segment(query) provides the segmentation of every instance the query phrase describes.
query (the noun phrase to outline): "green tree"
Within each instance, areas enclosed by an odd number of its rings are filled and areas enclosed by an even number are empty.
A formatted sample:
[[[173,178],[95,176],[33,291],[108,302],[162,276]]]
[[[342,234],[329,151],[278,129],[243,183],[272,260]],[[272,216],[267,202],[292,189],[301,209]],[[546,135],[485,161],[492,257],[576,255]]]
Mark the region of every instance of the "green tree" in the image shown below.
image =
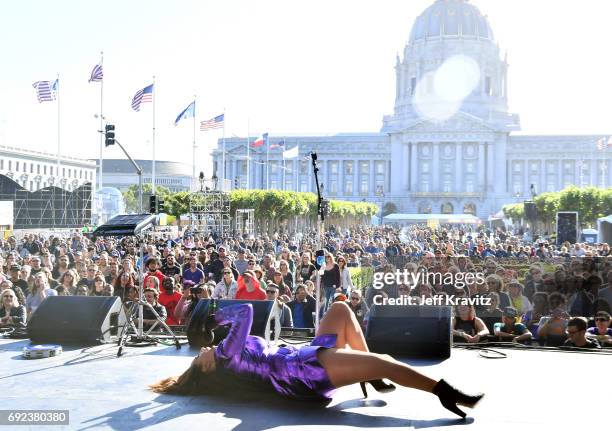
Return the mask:
[[[139,213],[138,196],[138,185],[133,183],[123,194],[127,213]],[[151,183],[143,184],[143,197],[142,206],[144,213],[149,213],[149,199],[152,194],[152,187]],[[156,186],[156,194],[167,202],[171,193],[166,187],[160,186]]]
[[[383,207],[383,217],[385,217],[390,214],[397,213],[398,209],[397,205],[393,202],[386,202]]]

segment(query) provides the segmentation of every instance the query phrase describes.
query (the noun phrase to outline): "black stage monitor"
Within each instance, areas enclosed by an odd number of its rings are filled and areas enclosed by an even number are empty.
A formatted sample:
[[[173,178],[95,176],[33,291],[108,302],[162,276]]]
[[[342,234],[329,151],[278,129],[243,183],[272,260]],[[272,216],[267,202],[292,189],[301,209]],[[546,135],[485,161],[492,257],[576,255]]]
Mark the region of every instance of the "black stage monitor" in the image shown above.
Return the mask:
[[[451,306],[435,306],[417,305],[413,306],[391,305],[373,305],[370,311],[365,337],[370,350],[374,352],[410,357],[449,358],[451,353]]]
[[[121,236],[138,235],[155,224],[156,219],[156,215],[148,214],[131,214],[127,215],[117,215],[95,230],[92,235],[94,237],[117,236]]]
[[[265,329],[272,309],[273,301],[263,300],[217,300],[218,310],[234,304],[250,303],[253,307],[253,321],[250,334],[265,337]],[[190,322],[187,328],[187,335],[191,346],[195,345],[199,334],[203,333],[203,325],[208,312],[210,299],[200,299],[192,313]],[[214,330],[215,337],[214,344],[216,344],[227,336],[229,329],[228,327],[219,327]]]

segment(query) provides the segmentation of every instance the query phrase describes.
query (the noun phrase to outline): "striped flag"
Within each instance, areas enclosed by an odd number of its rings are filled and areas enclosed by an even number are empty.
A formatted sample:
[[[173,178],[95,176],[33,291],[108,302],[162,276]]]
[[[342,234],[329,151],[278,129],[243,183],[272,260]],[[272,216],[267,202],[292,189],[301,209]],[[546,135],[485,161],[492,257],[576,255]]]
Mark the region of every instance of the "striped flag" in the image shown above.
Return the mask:
[[[278,143],[276,143],[270,144],[269,148],[272,149],[278,148],[284,151],[285,147],[285,141],[283,140]]]
[[[55,100],[58,88],[58,80],[53,81],[38,81],[32,84],[37,93],[37,97],[40,104],[41,103],[47,101],[51,101]]]
[[[91,74],[90,78],[88,82],[101,82],[103,79],[103,68],[101,63],[95,66],[92,71]]]
[[[176,126],[179,122],[180,120],[189,118],[193,118],[195,115],[195,99],[191,104],[180,113],[177,117],[174,124]]]
[[[211,119],[204,121],[201,122],[200,129],[201,131],[205,131],[213,129],[217,129],[223,127],[224,123],[224,114],[221,114]]]
[[[268,139],[268,133],[264,133],[258,138],[249,145],[254,148],[255,148],[263,146],[267,141]]]
[[[139,111],[142,103],[152,102],[153,96],[153,90],[154,84],[152,84],[136,92],[133,98],[131,106],[134,111]]]

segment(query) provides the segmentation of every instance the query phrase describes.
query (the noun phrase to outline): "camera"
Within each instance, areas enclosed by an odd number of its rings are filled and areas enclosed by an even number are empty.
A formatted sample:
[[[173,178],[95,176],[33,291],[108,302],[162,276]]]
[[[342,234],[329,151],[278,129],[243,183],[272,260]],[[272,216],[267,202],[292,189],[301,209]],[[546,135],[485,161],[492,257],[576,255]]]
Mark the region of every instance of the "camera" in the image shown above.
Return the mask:
[[[201,293],[203,289],[201,289],[203,288],[199,286],[197,287],[192,287],[190,288],[190,292],[192,295],[196,295]]]

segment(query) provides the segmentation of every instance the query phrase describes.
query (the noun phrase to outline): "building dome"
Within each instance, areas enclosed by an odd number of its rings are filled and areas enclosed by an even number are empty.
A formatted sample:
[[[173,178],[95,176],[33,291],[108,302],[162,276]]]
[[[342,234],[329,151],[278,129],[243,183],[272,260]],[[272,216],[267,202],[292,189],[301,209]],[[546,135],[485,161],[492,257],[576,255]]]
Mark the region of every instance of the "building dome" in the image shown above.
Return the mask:
[[[429,7],[416,19],[411,32],[409,42],[410,44],[430,38],[451,37],[455,38],[459,37],[466,38],[483,39],[493,41],[494,37],[490,26],[486,17],[480,12],[478,8],[469,3],[468,0],[436,0],[434,4]]]

